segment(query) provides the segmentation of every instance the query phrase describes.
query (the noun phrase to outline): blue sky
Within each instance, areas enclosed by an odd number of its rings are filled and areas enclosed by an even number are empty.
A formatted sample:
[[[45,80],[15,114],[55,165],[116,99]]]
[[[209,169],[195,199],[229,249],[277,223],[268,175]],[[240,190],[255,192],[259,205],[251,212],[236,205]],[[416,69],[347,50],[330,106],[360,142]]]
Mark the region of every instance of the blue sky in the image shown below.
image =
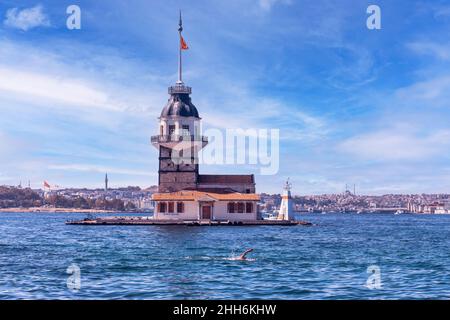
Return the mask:
[[[331,1],[259,0],[187,1],[13,1],[5,0],[0,3],[0,184],[25,184],[30,180],[33,187],[40,187],[43,180],[66,187],[76,186],[101,187],[105,171],[109,173],[111,186],[137,185],[146,187],[157,183],[157,153],[148,140],[157,130],[157,118],[167,99],[167,87],[175,82],[177,66],[177,21],[179,8],[184,12],[184,36],[190,48],[184,55],[184,81],[193,88],[192,98],[203,119],[205,128],[280,128],[280,170],[276,176],[261,176],[257,167],[248,165],[238,166],[203,165],[201,173],[256,173],[257,192],[280,192],[284,180],[290,176],[296,194],[342,193],[347,182],[363,194],[450,192],[450,3],[446,1]],[[82,30],[66,29],[66,7],[72,4],[81,6]],[[367,30],[367,8],[371,4],[380,5],[382,15],[382,30]]]

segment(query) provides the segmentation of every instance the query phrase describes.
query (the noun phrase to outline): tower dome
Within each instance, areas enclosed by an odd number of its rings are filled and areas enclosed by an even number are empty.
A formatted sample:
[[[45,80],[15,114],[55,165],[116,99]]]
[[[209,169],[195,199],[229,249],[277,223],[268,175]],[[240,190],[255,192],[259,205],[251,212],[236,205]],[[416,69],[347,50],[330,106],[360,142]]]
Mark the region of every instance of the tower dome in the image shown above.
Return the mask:
[[[169,94],[171,95],[166,105],[163,109],[161,113],[161,118],[171,117],[173,116],[192,117],[199,118],[199,114],[197,109],[192,102],[189,93],[191,88],[183,86],[169,87]],[[184,90],[186,92],[179,92]]]

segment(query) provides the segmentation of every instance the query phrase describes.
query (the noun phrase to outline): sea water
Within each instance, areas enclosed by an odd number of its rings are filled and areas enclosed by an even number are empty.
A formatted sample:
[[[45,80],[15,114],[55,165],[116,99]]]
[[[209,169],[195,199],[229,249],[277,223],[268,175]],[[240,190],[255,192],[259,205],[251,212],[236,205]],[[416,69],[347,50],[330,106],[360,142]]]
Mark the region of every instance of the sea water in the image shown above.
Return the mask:
[[[0,213],[0,299],[432,299],[450,299],[450,216],[426,215],[395,215],[378,214],[356,215],[347,214],[303,215],[298,218],[313,222],[315,226],[233,226],[199,227],[177,226],[87,226],[65,225],[66,220],[84,218],[83,214],[63,213]],[[379,267],[378,286],[371,286],[368,281],[374,266]],[[233,260],[249,247],[255,250],[247,255],[248,261]],[[79,277],[78,287],[69,285],[74,276]]]

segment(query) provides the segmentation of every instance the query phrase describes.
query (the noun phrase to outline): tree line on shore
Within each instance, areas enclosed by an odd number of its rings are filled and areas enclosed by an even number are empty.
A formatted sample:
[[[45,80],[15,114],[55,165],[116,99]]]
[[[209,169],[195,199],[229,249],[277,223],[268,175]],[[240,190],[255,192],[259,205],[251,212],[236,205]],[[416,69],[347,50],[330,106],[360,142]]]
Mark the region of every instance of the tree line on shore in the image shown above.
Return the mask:
[[[60,195],[53,194],[45,198],[41,196],[36,192],[29,188],[20,188],[0,186],[0,208],[24,208],[48,206],[59,208],[93,209],[103,210],[124,211],[129,211],[136,208],[134,204],[130,202],[124,203],[124,201],[120,199],[113,199],[109,200],[101,198],[95,199],[79,197],[71,198]]]

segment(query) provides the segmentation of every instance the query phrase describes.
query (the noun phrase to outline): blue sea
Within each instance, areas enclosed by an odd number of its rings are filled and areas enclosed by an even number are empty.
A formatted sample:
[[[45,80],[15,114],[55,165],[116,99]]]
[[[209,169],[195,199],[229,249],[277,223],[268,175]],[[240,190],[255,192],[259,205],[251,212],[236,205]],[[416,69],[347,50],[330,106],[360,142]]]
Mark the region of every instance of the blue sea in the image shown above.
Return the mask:
[[[450,299],[450,216],[401,215],[371,214],[363,215],[341,214],[311,214],[298,217],[316,224],[310,227],[300,226],[287,227],[273,226],[198,227],[176,226],[86,226],[64,225],[65,220],[86,217],[82,214],[62,213],[0,213],[0,299]],[[79,267],[79,286],[75,288],[67,285],[67,279],[73,275],[66,272],[71,264]],[[379,267],[379,285],[375,288],[366,285],[373,266]],[[248,255],[249,261],[238,261],[230,259],[248,248],[255,250]]]

